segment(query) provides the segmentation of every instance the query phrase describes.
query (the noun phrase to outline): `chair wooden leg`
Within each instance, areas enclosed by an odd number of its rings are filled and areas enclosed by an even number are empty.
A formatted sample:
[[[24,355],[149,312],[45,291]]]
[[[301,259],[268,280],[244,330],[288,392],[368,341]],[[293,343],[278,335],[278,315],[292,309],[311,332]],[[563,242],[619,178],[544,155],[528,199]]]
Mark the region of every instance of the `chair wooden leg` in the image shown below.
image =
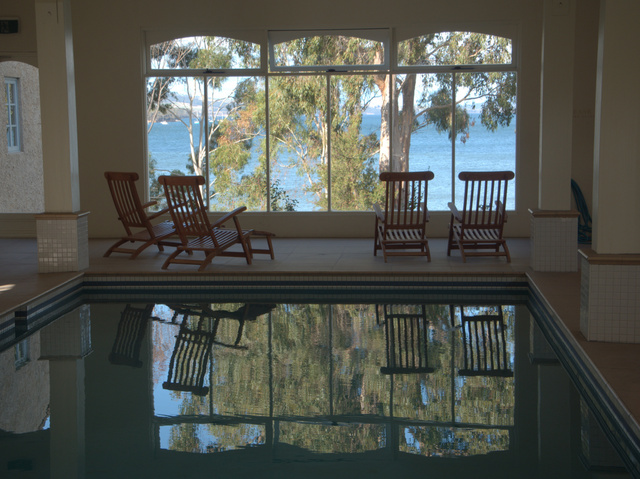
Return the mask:
[[[507,262],[510,263],[511,261],[510,253],[507,245],[505,240],[505,242],[502,243],[504,250],[506,254]]]
[[[184,250],[178,249],[176,249],[167,259],[164,264],[163,263],[162,269],[167,269],[169,265],[173,260],[175,258]]]
[[[212,252],[206,253],[206,256],[202,263],[198,269],[198,271],[202,271],[211,263],[213,259],[216,255],[216,251]]]
[[[129,259],[134,259],[143,251],[148,247],[154,244],[155,240],[150,240],[141,246],[131,255]]]
[[[129,240],[120,240],[110,247],[107,251],[103,256],[104,257],[108,257],[114,250],[122,245],[128,241]]]
[[[453,217],[449,226],[448,248],[447,246],[447,256],[450,256],[452,247],[453,233]]]
[[[244,251],[247,264],[251,265],[252,263],[252,257],[253,257],[251,248],[250,243],[250,238],[246,238],[246,240],[244,237],[240,236],[240,242]]]
[[[376,220],[374,232],[374,250],[373,252],[374,256],[377,256],[377,252],[379,248],[378,241],[379,237],[378,226],[378,220],[376,216]]]

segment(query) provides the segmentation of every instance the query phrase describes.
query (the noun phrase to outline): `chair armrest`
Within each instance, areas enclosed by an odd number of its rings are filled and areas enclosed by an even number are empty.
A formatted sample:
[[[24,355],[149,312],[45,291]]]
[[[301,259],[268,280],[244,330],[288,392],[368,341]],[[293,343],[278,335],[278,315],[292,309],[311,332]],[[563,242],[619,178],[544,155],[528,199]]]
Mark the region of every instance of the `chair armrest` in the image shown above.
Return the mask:
[[[378,204],[374,204],[373,207],[373,208],[378,220],[384,222],[385,218],[384,214]]]
[[[242,206],[237,208],[230,212],[226,214],[215,222],[213,224],[212,222],[212,227],[222,227],[224,223],[228,222],[229,220],[233,219],[238,215],[243,212],[247,209],[246,206]]]
[[[151,220],[170,212],[169,208],[166,208],[152,213],[148,215],[147,214],[147,219]],[[143,207],[152,206],[158,202],[154,201],[143,205]]]
[[[449,201],[448,206],[452,214],[455,218],[457,220],[461,222],[462,222],[462,215],[456,207],[454,203]]]
[[[507,214],[505,206],[500,200],[496,200],[496,205],[498,213],[503,215],[503,221],[506,222],[507,220]]]

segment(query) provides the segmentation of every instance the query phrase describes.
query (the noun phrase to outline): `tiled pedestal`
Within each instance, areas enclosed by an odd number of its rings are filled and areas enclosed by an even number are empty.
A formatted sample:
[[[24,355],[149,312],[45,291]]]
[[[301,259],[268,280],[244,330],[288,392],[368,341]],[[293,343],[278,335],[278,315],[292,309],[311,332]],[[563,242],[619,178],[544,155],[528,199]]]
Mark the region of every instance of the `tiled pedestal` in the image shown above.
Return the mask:
[[[578,219],[579,213],[574,211],[555,211],[529,210],[531,217],[531,266],[535,271],[554,272],[574,272],[578,270]]]
[[[47,213],[36,215],[38,255],[38,271],[41,273],[81,271],[89,266],[88,244],[88,212],[81,213]]]
[[[633,343],[640,343],[640,255],[600,255],[589,249],[580,250],[581,260],[581,293],[580,330],[588,340],[599,341]]]

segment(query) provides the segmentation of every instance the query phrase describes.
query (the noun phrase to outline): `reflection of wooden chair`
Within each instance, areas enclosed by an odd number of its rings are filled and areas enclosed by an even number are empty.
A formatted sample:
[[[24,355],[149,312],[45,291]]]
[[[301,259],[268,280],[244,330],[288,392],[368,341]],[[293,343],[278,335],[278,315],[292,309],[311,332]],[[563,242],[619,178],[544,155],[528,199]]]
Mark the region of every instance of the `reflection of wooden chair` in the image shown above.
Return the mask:
[[[386,343],[387,366],[380,369],[383,374],[429,373],[434,371],[434,368],[429,367],[427,349],[428,323],[426,315],[426,309],[424,305],[384,305],[384,319]]]
[[[449,256],[452,249],[459,249],[465,263],[467,256],[505,256],[508,262],[511,261],[509,252],[506,242],[503,237],[503,230],[506,219],[506,202],[508,181],[514,178],[514,173],[509,171],[498,172],[463,172],[459,173],[459,179],[465,182],[464,201],[462,211],[458,210],[453,202],[448,204],[452,213],[449,234],[447,254]],[[477,251],[479,250],[493,250],[491,251]]]
[[[514,375],[507,357],[507,346],[502,306],[481,307],[459,306],[463,347],[463,366],[457,373],[463,376],[481,376],[510,377]],[[452,324],[455,314],[455,306],[451,306]],[[469,310],[475,310],[473,314],[469,314]]]
[[[215,310],[206,305],[198,305],[170,304],[169,307],[174,310],[173,323],[179,315],[192,315],[196,314],[211,319],[213,323],[211,330],[217,333],[219,325],[221,320],[232,320],[237,321],[238,325],[237,332],[233,344],[223,342],[216,336],[213,343],[218,345],[237,348],[241,348],[239,344],[241,340],[246,322],[250,321],[254,321],[259,317],[272,311],[276,306],[275,304],[257,303],[246,303],[235,311],[221,310]]]
[[[163,388],[170,390],[188,392],[202,396],[206,395],[210,389],[204,384],[213,345],[217,345],[235,349],[247,349],[239,344],[243,333],[245,322],[255,320],[260,316],[269,312],[274,308],[275,304],[246,304],[235,311],[213,310],[206,304],[171,304],[167,305],[175,312],[171,322],[177,324],[178,318],[182,316],[179,332],[169,366],[168,379],[163,384]],[[230,319],[238,321],[238,330],[233,344],[221,341],[217,339],[219,327],[222,319]]]
[[[426,224],[429,219],[427,207],[427,191],[428,181],[434,178],[433,172],[425,172],[391,173],[380,173],[380,180],[385,182],[385,208],[384,213],[378,205],[374,205],[376,216],[374,244],[374,256],[378,250],[382,250],[385,262],[390,255],[419,255],[426,256],[430,262],[430,254],[428,242],[426,235]]]
[[[161,176],[158,180],[163,186],[173,221],[176,227],[181,243],[165,262],[161,268],[166,269],[171,263],[200,265],[200,271],[206,268],[215,256],[225,256],[244,257],[249,265],[252,261],[253,253],[263,253],[270,254],[273,259],[273,251],[270,240],[270,234],[265,232],[259,234],[267,237],[269,244],[267,250],[252,250],[250,237],[254,231],[241,229],[238,215],[247,209],[243,206],[225,215],[212,225],[209,221],[200,190],[205,181],[202,176]],[[191,253],[195,251],[203,251],[206,257],[200,260],[193,258],[184,259],[176,257],[183,252]],[[228,251],[233,245],[239,245],[242,251]],[[233,221],[233,228],[223,228],[224,223]]]
[[[164,239],[177,234],[172,222],[167,221],[152,225],[153,220],[169,211],[165,209],[151,214],[147,214],[147,208],[156,204],[155,200],[142,205],[135,183],[138,179],[138,173],[120,172],[105,172],[105,174],[118,216],[126,231],[126,235],[109,248],[103,257],[107,257],[114,252],[130,254],[130,259],[134,259],[145,249],[154,244],[163,252],[163,246],[176,246],[178,242],[168,242]],[[121,246],[128,242],[133,243],[144,243],[137,248],[126,248]]]
[[[152,315],[154,304],[149,304],[142,308],[137,308],[130,305],[127,305],[121,315],[115,340],[108,360],[113,364],[133,366],[134,367],[141,367],[143,363],[140,359],[140,351],[142,343],[147,327],[147,325]]]
[[[232,319],[238,321],[238,328],[235,340],[233,346],[237,347],[239,344],[242,337],[245,325],[247,321],[254,321],[259,317],[272,311],[276,306],[275,304],[247,303],[235,311],[230,311],[212,310],[211,313],[216,320],[225,319]],[[216,344],[221,344],[221,343],[216,340]],[[227,346],[229,344],[223,344]]]
[[[208,367],[211,350],[216,334],[215,328],[210,330],[206,315],[202,309],[193,308],[188,310],[184,308],[181,312],[183,316],[176,342],[170,361],[167,381],[163,382],[163,388],[174,391],[189,392],[196,395],[204,396],[209,392],[209,387],[204,386],[205,378]]]

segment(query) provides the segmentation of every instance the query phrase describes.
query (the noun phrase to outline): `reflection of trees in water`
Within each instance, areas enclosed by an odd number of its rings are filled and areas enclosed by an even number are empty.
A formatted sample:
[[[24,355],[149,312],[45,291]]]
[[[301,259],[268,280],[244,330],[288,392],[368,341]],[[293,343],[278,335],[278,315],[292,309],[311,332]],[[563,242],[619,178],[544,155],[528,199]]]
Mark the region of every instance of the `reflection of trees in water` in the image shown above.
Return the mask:
[[[462,363],[460,329],[452,328],[448,305],[427,305],[429,365],[435,368],[434,373],[389,376],[379,373],[385,362],[385,332],[375,305],[280,304],[271,312],[271,320],[265,315],[245,325],[242,342],[246,349],[236,349],[214,346],[210,368],[210,396],[200,398],[186,394],[174,396],[181,402],[180,415],[190,417],[210,414],[245,419],[234,425],[208,424],[200,426],[184,423],[172,427],[170,448],[183,451],[218,451],[235,449],[240,446],[270,443],[274,439],[265,436],[270,418],[278,418],[278,441],[316,452],[337,452],[352,453],[383,448],[389,444],[389,418],[408,421],[410,425],[398,426],[400,450],[420,455],[468,455],[508,449],[510,437],[508,427],[514,424],[514,378],[482,377],[457,377],[456,372]],[[504,317],[510,357],[513,362],[514,307],[504,307]],[[222,321],[219,333],[234,338],[238,325]],[[242,304],[213,305],[214,309],[236,310]],[[459,423],[479,426],[461,428]]]

